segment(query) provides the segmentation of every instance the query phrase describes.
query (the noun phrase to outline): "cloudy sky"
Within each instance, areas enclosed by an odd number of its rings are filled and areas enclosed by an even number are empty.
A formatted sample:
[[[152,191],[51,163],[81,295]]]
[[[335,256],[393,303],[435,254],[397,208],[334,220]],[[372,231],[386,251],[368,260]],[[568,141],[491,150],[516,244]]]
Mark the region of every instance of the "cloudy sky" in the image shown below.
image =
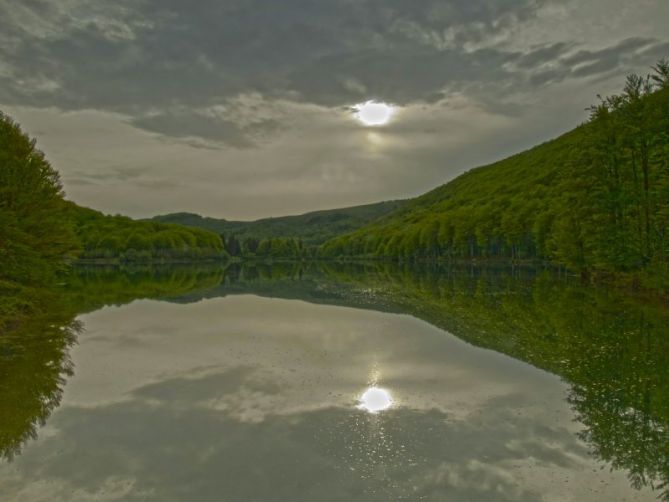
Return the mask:
[[[414,196],[445,182],[472,167],[498,159],[560,134],[583,121],[596,94],[617,92],[628,72],[644,72],[661,57],[669,57],[669,3],[665,0],[209,0],[114,0],[0,0],[0,109],[15,117],[37,141],[61,175],[69,198],[102,211],[141,217],[176,211],[190,211],[231,219],[251,219]],[[354,105],[371,100],[392,104],[396,111],[387,125],[368,127],[355,118]]]

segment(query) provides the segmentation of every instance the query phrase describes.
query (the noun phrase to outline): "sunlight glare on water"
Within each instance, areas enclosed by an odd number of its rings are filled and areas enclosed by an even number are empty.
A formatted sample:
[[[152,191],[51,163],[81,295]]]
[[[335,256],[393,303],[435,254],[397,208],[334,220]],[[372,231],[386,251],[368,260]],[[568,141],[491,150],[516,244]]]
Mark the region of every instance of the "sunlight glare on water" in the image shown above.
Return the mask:
[[[393,400],[389,391],[385,389],[376,387],[370,387],[360,396],[358,408],[366,411],[370,413],[377,413],[381,411],[386,410],[393,405]]]

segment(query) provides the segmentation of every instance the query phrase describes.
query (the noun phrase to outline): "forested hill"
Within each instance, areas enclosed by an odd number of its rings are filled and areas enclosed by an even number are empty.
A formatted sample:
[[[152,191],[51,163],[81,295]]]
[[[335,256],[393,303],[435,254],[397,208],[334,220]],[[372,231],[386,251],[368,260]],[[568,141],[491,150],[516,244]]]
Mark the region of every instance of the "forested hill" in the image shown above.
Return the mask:
[[[79,257],[110,261],[175,261],[225,258],[227,254],[219,235],[204,230],[157,223],[140,222],[121,216],[107,216],[65,200],[59,175],[36,146],[35,140],[28,137],[10,117],[0,112],[0,329],[11,319],[28,316],[46,302],[45,298],[52,296],[49,287],[54,285],[58,275],[70,263]]]
[[[82,207],[67,201],[66,217],[72,222],[73,229],[80,245],[79,259],[87,260],[123,262],[176,262],[209,259],[220,259],[226,256],[222,240],[219,235],[202,229],[186,227],[179,225],[132,220],[131,218],[119,215],[111,216],[92,209]]]
[[[378,203],[337,209],[316,211],[304,214],[261,219],[254,221],[232,221],[201,216],[193,213],[173,213],[154,217],[150,221],[179,224],[209,230],[229,237],[234,235],[241,243],[247,239],[291,238],[300,239],[307,245],[316,245],[321,244],[334,237],[357,229],[399,208],[404,201],[386,201]]]
[[[468,259],[543,259],[584,272],[645,272],[648,278],[667,287],[669,246],[669,62],[659,62],[649,77],[629,76],[622,94],[604,98],[591,109],[591,118],[587,123],[556,139],[491,165],[472,170],[449,183],[406,203],[396,211],[352,233],[328,241],[322,248],[322,255],[330,257],[381,257],[412,260],[463,258]]]

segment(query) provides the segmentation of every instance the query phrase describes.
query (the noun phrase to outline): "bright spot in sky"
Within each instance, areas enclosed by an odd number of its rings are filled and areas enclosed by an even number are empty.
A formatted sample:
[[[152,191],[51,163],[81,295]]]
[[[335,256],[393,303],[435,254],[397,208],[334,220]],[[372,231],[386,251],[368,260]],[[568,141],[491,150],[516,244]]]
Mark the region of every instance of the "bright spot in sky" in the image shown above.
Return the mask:
[[[394,107],[385,103],[381,103],[372,101],[369,101],[352,106],[355,111],[354,117],[360,121],[363,125],[370,126],[383,125],[387,123],[393,115],[395,111]]]
[[[386,389],[375,387],[370,387],[360,396],[358,408],[366,411],[370,413],[376,413],[387,409],[392,406],[393,400],[390,394]]]

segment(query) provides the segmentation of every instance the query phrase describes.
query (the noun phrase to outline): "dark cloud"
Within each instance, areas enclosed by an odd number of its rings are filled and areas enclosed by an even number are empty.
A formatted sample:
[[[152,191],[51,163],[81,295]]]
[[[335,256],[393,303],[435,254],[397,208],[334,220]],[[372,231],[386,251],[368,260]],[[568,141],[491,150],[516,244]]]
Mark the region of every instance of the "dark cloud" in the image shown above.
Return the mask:
[[[322,2],[295,0],[279,3],[264,0],[216,2],[210,0],[190,4],[174,1],[119,2],[115,9],[81,1],[71,3],[70,10],[59,9],[56,3],[33,1],[22,6],[31,16],[10,15],[8,2],[4,2],[1,27],[15,43],[0,50],[2,59],[13,69],[14,77],[5,79],[1,97],[5,102],[37,105],[56,104],[64,108],[90,107],[124,111],[171,104],[206,105],[243,92],[256,91],[273,97],[299,93],[300,97],[321,104],[342,104],[371,95],[400,102],[427,100],[452,80],[472,79],[496,68],[508,55],[485,52],[465,54],[461,45],[492,34],[521,19],[529,18],[542,2],[531,0],[505,0],[500,2],[419,0],[414,2],[377,0]]]
[[[531,69],[549,62],[555,61],[571,48],[571,44],[560,42],[540,47],[533,49],[517,58],[515,62],[516,66],[527,69]]]
[[[267,0],[181,2],[176,0],[124,1],[109,5],[84,0],[23,2],[19,10],[0,0],[0,28],[3,33],[0,59],[7,70],[0,74],[0,102],[36,106],[57,106],[63,109],[93,108],[130,114],[134,126],[174,137],[198,137],[240,147],[253,146],[257,137],[279,129],[276,120],[242,125],[233,119],[190,110],[224,103],[241,94],[254,92],[266,96],[336,107],[371,98],[402,104],[442,100],[445,89],[475,93],[480,83],[493,82],[497,102],[512,90],[542,85],[572,76],[589,76],[619,68],[624,57],[652,44],[652,40],[636,38],[598,51],[583,50],[566,57],[574,44],[559,42],[521,52],[492,48],[473,50],[467,48],[534,16],[549,0],[460,1],[456,0],[371,0],[320,2],[297,0],[279,3]],[[540,68],[549,62],[558,68]]]
[[[642,38],[629,38],[616,45],[597,51],[592,51],[586,50],[580,51],[564,60],[564,65],[573,67],[571,74],[581,77],[610,71],[619,68],[626,58],[635,54],[642,49],[647,49],[652,47],[658,43],[656,41]]]
[[[181,0],[0,0],[0,106],[16,117],[39,142],[66,182],[68,193],[78,201],[108,211],[143,216],[180,209],[242,219],[301,212],[410,196],[446,181],[481,162],[493,161],[565,131],[586,118],[584,110],[600,94],[617,92],[627,72],[646,72],[659,58],[669,56],[669,45],[662,20],[669,12],[665,2],[649,0],[640,8],[625,7],[625,0],[599,0],[584,3],[549,0],[238,0],[185,2]],[[392,123],[370,135],[351,118],[351,105],[372,98],[403,106]],[[121,163],[138,173],[132,180],[113,169]],[[246,204],[250,193],[262,198],[262,203]]]
[[[154,114],[142,115],[130,121],[135,126],[150,131],[177,138],[185,138],[194,137],[206,140],[221,141],[231,146],[242,148],[246,148],[254,146],[258,140],[279,129],[281,125],[276,120],[266,119],[246,125],[241,125],[233,120],[227,119],[223,116],[218,116],[184,108]]]
[[[625,39],[617,43],[599,50],[573,50],[573,44],[558,43],[535,49],[517,58],[513,63],[515,67],[529,71],[527,81],[529,88],[536,88],[551,83],[556,83],[569,78],[582,78],[609,75],[616,73],[623,75],[629,68],[633,67],[639,58],[651,62],[665,52],[668,44],[655,39],[634,37]]]

